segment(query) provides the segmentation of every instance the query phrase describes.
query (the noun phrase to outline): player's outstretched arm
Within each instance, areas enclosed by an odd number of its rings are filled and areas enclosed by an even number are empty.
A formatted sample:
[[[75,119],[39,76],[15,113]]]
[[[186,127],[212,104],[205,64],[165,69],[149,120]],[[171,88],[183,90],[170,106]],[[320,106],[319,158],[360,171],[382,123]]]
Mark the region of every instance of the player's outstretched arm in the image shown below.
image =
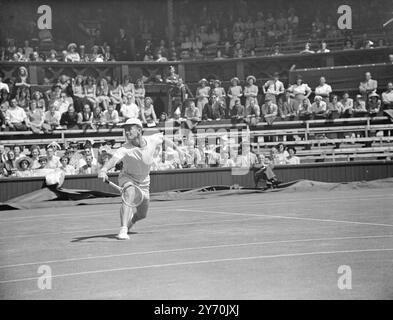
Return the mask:
[[[98,178],[100,178],[104,181],[106,181],[108,178],[107,174],[108,170],[112,169],[117,163],[120,159],[114,156],[99,170],[98,174]]]

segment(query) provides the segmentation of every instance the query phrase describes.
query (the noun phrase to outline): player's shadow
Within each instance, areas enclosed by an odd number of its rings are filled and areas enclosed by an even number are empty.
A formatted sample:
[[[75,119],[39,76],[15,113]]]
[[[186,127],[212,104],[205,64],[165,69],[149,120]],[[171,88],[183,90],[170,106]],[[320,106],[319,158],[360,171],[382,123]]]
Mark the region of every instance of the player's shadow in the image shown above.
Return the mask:
[[[103,235],[97,235],[82,237],[76,237],[70,241],[73,243],[76,242],[96,242],[94,241],[88,241],[90,240],[103,238],[108,239],[114,240],[118,240],[117,238],[117,234],[107,234]],[[129,235],[133,235],[137,234],[137,232],[130,232]]]

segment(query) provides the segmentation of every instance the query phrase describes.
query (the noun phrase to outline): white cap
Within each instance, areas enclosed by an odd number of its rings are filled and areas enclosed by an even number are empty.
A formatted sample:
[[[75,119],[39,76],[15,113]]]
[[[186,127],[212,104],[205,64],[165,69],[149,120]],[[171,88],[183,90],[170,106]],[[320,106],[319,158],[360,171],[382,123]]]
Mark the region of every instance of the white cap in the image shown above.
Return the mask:
[[[141,128],[143,128],[142,122],[139,119],[135,118],[130,118],[132,119],[128,119],[123,125],[122,123],[122,127],[129,125],[137,125]]]

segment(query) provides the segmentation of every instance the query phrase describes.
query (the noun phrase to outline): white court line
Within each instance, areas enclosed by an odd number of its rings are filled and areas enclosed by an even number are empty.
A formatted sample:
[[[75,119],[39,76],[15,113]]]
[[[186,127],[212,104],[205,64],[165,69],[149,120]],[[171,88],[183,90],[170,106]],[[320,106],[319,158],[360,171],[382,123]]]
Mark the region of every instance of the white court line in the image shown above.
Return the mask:
[[[57,263],[77,261],[97,259],[101,259],[119,257],[123,257],[136,255],[159,254],[163,253],[178,252],[209,249],[228,248],[235,247],[254,246],[270,244],[295,243],[323,241],[346,240],[373,239],[388,238],[392,238],[393,235],[374,235],[370,236],[341,237],[321,238],[298,239],[286,240],[279,240],[271,241],[255,242],[228,244],[207,246],[195,247],[178,248],[174,249],[168,249],[149,251],[136,252],[120,254],[93,256],[74,258],[70,258],[64,259],[35,262],[24,263],[9,265],[4,265],[0,266],[0,269],[34,265],[50,264]]]
[[[241,207],[246,206],[274,205],[274,206],[281,205],[286,206],[290,203],[304,203],[305,199],[289,199],[274,201],[265,201],[259,202],[247,200],[244,204],[238,197],[236,203],[231,203],[231,206]],[[307,198],[307,201],[316,201],[323,202],[327,201],[331,203],[333,200],[334,202],[341,201],[353,200],[362,201],[368,201],[374,199],[387,199],[392,201],[393,204],[393,199],[390,199],[385,196],[374,196],[376,197],[371,197],[353,198],[349,197],[341,198]],[[214,204],[213,207],[221,208],[223,205],[225,208],[229,205],[225,204]],[[194,208],[198,209],[200,206],[187,205],[187,208],[191,209]],[[204,199],[207,200],[209,199]]]
[[[77,276],[95,274],[113,272],[136,270],[145,269],[157,268],[172,267],[188,265],[194,265],[216,263],[224,262],[241,261],[264,259],[280,258],[297,257],[319,255],[327,255],[334,254],[351,253],[380,252],[393,251],[393,248],[379,248],[377,249],[366,249],[352,250],[330,251],[305,252],[301,253],[278,254],[272,255],[250,256],[246,257],[232,258],[228,258],[208,260],[203,260],[184,262],[161,264],[148,265],[142,266],[95,270],[89,271],[52,275],[52,278],[60,278]],[[0,284],[12,283],[19,282],[30,281],[39,279],[39,277],[31,277],[29,278],[21,278],[17,279],[7,280],[0,281]]]
[[[164,224],[156,224],[150,225],[145,227],[141,232],[158,229],[166,231],[162,227],[182,226],[191,225],[197,225],[210,224],[215,223],[245,221],[254,220],[257,218],[251,217],[248,218],[240,219],[214,220],[204,221],[197,221],[184,223]],[[104,229],[81,229],[59,232],[51,232],[45,233],[27,234],[7,236],[0,237],[0,240],[10,239],[17,238],[27,238],[39,236],[45,236],[65,234],[85,233],[88,232],[99,232],[110,231],[117,232],[118,228],[108,228]]]
[[[248,200],[244,203],[242,203],[241,199],[237,198],[236,203],[232,204],[237,206],[260,205],[285,205],[285,206],[289,203],[295,203],[304,202],[304,199],[296,199],[276,200],[257,202]],[[388,199],[386,195],[385,196],[379,195],[358,198],[360,197],[339,197],[307,198],[308,201],[339,201],[344,200],[342,201],[352,200],[365,201],[373,199]],[[75,213],[72,214],[68,213],[62,214],[54,214],[38,215],[22,217],[13,217],[9,219],[1,219],[0,222],[6,222],[14,219],[19,220],[41,218],[71,216],[75,217],[80,216]],[[179,206],[173,205],[175,206],[155,207],[154,204],[164,202],[162,201],[157,202],[153,201],[148,211],[157,209],[160,211],[172,211],[175,209],[179,209]],[[182,199],[174,200],[174,202],[178,201],[191,200],[191,201],[202,200],[206,201],[208,200],[212,200],[216,201],[217,199],[208,198],[206,199]],[[187,208],[199,208],[201,205],[187,205]],[[97,211],[92,211],[85,216],[93,215]],[[224,206],[228,204],[218,204],[217,206]],[[74,206],[77,208],[85,207],[87,206]],[[113,212],[110,210],[105,210],[105,212]],[[168,200],[166,203],[173,202]],[[47,209],[46,207],[41,209]],[[69,208],[74,208],[72,207],[66,207]],[[14,213],[15,215],[18,213]],[[1,217],[1,211],[0,214]]]
[[[250,216],[264,218],[282,219],[299,220],[325,222],[341,223],[354,224],[365,225],[378,226],[393,227],[393,225],[387,224],[374,223],[366,222],[361,222],[344,220],[324,219],[313,218],[288,216],[276,215],[257,214],[247,213],[226,212],[218,211],[205,210],[189,209],[177,209],[177,211],[194,212],[206,213],[215,214],[229,215],[240,216]]]
[[[84,212],[82,210],[82,214],[79,214],[75,212],[73,213],[53,214],[43,215],[39,215],[20,217],[15,217],[4,219],[0,219],[0,222],[11,222],[15,221],[18,222],[22,220],[23,221],[27,219],[31,220],[34,219],[50,218],[65,217],[76,217],[74,218],[82,217],[86,217],[102,215],[106,215],[113,214],[115,211],[116,215],[119,211],[118,209],[112,209],[114,210],[109,210],[91,211],[90,213]],[[174,209],[159,208],[160,212],[163,211],[173,211]],[[150,208],[149,211],[154,211],[158,208]],[[44,208],[42,209],[46,209],[48,208]],[[54,208],[50,208],[48,209],[52,209]],[[120,209],[120,204],[119,207]]]

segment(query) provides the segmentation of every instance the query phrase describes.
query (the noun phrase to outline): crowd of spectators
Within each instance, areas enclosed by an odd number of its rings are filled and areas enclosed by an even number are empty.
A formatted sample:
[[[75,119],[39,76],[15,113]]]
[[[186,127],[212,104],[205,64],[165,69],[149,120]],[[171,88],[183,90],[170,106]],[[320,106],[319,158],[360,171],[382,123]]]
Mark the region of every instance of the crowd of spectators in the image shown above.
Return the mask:
[[[219,79],[201,79],[194,95],[189,88],[175,72],[175,68],[171,66],[164,82],[168,84],[171,110],[156,114],[153,98],[146,96],[143,79],[138,79],[135,84],[126,76],[121,83],[118,79],[105,78],[97,79],[78,75],[75,79],[62,75],[48,92],[32,91],[30,86],[26,81],[26,71],[24,67],[20,67],[20,79],[10,87],[4,80],[0,72],[0,127],[2,131],[25,131],[30,130],[36,133],[49,133],[56,129],[88,129],[113,128],[131,118],[139,118],[146,127],[153,127],[171,120],[177,126],[192,130],[202,121],[218,121],[226,119],[236,123],[244,122],[253,126],[262,120],[270,124],[276,121],[288,120],[333,119],[343,117],[376,116],[393,107],[393,83],[389,82],[385,91],[378,87],[378,83],[369,72],[365,72],[365,78],[359,84],[359,92],[353,97],[346,91],[342,96],[338,96],[322,75],[319,81],[319,85],[313,88],[303,81],[302,76],[298,75],[295,83],[289,84],[286,89],[277,72],[267,82],[258,84],[256,78],[252,75],[247,76],[244,87],[238,77],[231,78],[229,87],[224,87]]]
[[[296,151],[292,148],[286,149],[282,143],[270,149],[268,153],[256,153],[252,149],[248,140],[236,144],[236,138],[221,135],[208,143],[202,142],[191,135],[187,137],[179,135],[173,138],[177,147],[176,151],[169,147],[163,146],[155,152],[152,169],[154,171],[189,168],[226,167],[255,168],[257,181],[262,177],[272,186],[278,181],[273,171],[275,165],[293,165],[300,164],[300,159],[295,155]],[[23,177],[46,176],[53,173],[64,173],[64,175],[97,174],[101,167],[109,160],[120,145],[113,140],[108,140],[102,143],[96,143],[90,140],[81,143],[74,141],[68,142],[62,145],[54,142],[44,147],[34,145],[27,147],[16,145],[12,147],[0,145],[0,178],[11,177]],[[109,172],[115,172],[120,170],[122,166],[121,161]]]
[[[342,50],[369,48],[385,46],[387,41],[384,34],[372,39],[363,30],[372,30],[376,20],[383,15],[384,5],[374,1],[367,4],[374,11],[372,16],[361,8],[353,12],[355,25],[363,25],[366,20],[370,23],[363,29],[357,27],[354,31],[337,29],[337,14],[335,5],[329,6],[329,10],[310,8],[308,12],[303,6],[287,6],[267,7],[260,4],[243,1],[227,4],[214,2],[210,3],[193,3],[185,2],[174,3],[173,35],[169,37],[169,30],[141,11],[137,21],[132,22],[119,18],[120,25],[116,28],[108,22],[104,23],[108,18],[102,10],[97,10],[95,28],[83,26],[83,16],[78,17],[78,26],[83,32],[88,34],[88,40],[74,40],[67,45],[64,39],[59,39],[60,45],[56,45],[56,39],[52,37],[38,41],[28,38],[13,38],[11,33],[0,49],[0,59],[7,61],[90,62],[124,61],[137,60],[162,62],[189,59],[213,58],[218,59],[252,57],[258,55],[282,55],[279,43],[283,43],[288,50],[295,48],[296,41],[304,41],[306,47],[298,53],[329,52],[326,40],[342,39]],[[355,40],[354,35],[362,34],[361,38]],[[197,14],[190,17],[192,10]],[[95,21],[93,15],[89,20]],[[115,30],[110,34],[108,29]],[[122,12],[117,14],[122,16]]]

